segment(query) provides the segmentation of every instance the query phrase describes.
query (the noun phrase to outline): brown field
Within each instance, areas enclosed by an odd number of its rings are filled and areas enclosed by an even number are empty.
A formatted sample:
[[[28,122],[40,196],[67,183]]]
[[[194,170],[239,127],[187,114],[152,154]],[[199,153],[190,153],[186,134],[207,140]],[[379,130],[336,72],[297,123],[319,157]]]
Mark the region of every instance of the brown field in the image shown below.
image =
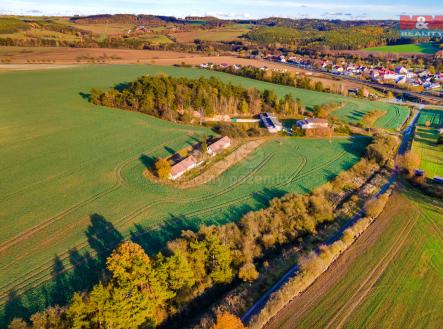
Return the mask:
[[[240,58],[232,56],[208,56],[201,54],[184,53],[169,51],[163,51],[120,49],[96,48],[73,48],[51,47],[2,47],[0,50],[0,61],[5,60],[10,61],[10,64],[0,65],[0,70],[27,69],[39,69],[43,67],[34,65],[35,64],[45,64],[48,68],[52,65],[80,64],[96,62],[110,64],[145,64],[168,65],[180,64],[183,62],[189,65],[196,65],[209,62],[220,64],[224,63],[231,64],[252,65],[257,67],[264,66],[296,72],[300,74],[313,74],[309,76],[315,81],[322,81],[325,87],[333,89],[340,84],[345,88],[353,88],[358,87],[357,83],[346,81],[335,81],[318,73],[311,73],[305,70],[288,66],[283,64],[275,63],[253,59],[244,58]],[[30,68],[11,64],[33,64]]]

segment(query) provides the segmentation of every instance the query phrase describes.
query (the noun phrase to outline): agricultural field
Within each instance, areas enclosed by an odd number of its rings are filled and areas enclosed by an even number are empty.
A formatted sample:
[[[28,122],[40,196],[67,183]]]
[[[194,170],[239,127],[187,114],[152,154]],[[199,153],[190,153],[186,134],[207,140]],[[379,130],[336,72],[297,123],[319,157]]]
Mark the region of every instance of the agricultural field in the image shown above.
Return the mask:
[[[398,129],[407,118],[409,111],[407,107],[380,102],[376,102],[364,100],[332,94],[313,91],[304,89],[300,89],[288,86],[278,85],[266,82],[245,78],[225,73],[201,69],[189,68],[165,67],[151,66],[145,71],[151,74],[165,73],[174,76],[180,76],[184,75],[191,78],[216,76],[226,82],[241,85],[247,88],[252,87],[259,89],[273,89],[280,98],[287,94],[292,94],[294,98],[299,98],[308,110],[312,109],[315,105],[319,105],[331,103],[342,102],[346,104],[331,114],[342,121],[353,123],[361,122],[365,114],[371,111],[378,110],[387,113],[375,122],[374,126],[379,128],[394,129]]]
[[[123,238],[129,236],[150,252],[154,252],[163,246],[166,241],[177,236],[182,229],[196,229],[201,224],[219,224],[235,220],[248,211],[263,207],[272,198],[291,191],[305,193],[326,182],[342,171],[348,169],[362,156],[365,146],[371,141],[367,138],[340,138],[331,140],[285,138],[269,141],[245,159],[208,184],[178,192],[172,186],[155,184],[143,177],[143,171],[158,156],[165,156],[210,133],[206,128],[174,124],[142,114],[95,106],[88,102],[88,93],[92,87],[104,89],[133,80],[142,74],[164,72],[177,75],[198,76],[212,72],[191,69],[133,65],[93,65],[66,69],[0,73],[0,109],[1,113],[0,134],[1,181],[0,192],[0,286],[3,324],[15,316],[28,314],[51,303],[65,303],[72,291],[86,289],[97,279],[98,270],[109,253]],[[245,80],[245,84],[256,84],[255,80]],[[225,75],[225,79],[240,79]]]
[[[397,45],[385,46],[369,48],[365,48],[364,50],[370,52],[374,52],[397,53],[410,53],[433,54],[439,50],[439,45],[435,43],[427,42],[429,43],[409,44]]]
[[[189,32],[180,32],[171,34],[171,36],[181,43],[192,43],[196,39],[207,41],[232,41],[237,40],[243,35],[249,32],[252,26],[248,24],[234,24],[214,29],[206,30],[201,30]]]
[[[438,128],[443,128],[443,110],[422,110],[418,121],[412,148],[414,152],[418,154],[421,160],[420,169],[424,170],[427,177],[432,178],[436,176],[443,177],[443,144],[437,144],[439,136]]]
[[[266,328],[426,328],[439,328],[441,323],[441,311],[443,307],[443,236],[442,205],[433,199],[411,191],[404,191],[393,196],[389,202],[385,211],[365,233],[303,294],[295,298]]]

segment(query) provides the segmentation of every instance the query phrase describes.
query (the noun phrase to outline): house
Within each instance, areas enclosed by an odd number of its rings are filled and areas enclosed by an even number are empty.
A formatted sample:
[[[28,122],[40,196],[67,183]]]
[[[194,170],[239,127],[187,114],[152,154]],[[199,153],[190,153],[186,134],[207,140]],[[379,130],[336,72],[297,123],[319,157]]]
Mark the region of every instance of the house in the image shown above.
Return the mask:
[[[343,73],[344,70],[343,67],[336,65],[335,64],[332,68],[332,73],[334,73],[338,74]]]
[[[299,127],[303,129],[311,129],[324,128],[328,128],[329,126],[329,124],[327,120],[326,119],[316,118],[308,118],[306,119],[297,121],[296,124]]]
[[[406,68],[402,66],[399,66],[395,68],[395,73],[401,75],[399,74],[403,75],[401,74],[407,74],[409,72]]]
[[[284,128],[283,127],[280,121],[274,116],[269,113],[265,112],[267,113],[261,113],[260,115],[260,119],[265,127],[267,128],[270,133],[276,133],[282,130]]]
[[[172,166],[170,175],[170,179],[175,180],[182,176],[184,173],[194,168],[199,164],[193,155],[187,157],[173,166]]]
[[[231,146],[231,141],[229,137],[228,136],[224,136],[208,146],[207,153],[210,155],[215,155],[221,151]]]

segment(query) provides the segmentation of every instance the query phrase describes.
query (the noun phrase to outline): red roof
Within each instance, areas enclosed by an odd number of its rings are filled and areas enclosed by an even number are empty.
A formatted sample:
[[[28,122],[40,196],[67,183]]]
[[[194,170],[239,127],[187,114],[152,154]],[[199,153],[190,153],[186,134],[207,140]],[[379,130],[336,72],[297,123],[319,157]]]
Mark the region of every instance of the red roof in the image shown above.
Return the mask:
[[[189,156],[183,160],[172,166],[171,171],[171,175],[174,176],[175,176],[188,170],[194,166],[195,166],[197,162],[195,158],[191,155],[192,156]]]
[[[225,136],[210,145],[208,148],[215,153],[227,147],[231,142],[230,138],[227,136]]]

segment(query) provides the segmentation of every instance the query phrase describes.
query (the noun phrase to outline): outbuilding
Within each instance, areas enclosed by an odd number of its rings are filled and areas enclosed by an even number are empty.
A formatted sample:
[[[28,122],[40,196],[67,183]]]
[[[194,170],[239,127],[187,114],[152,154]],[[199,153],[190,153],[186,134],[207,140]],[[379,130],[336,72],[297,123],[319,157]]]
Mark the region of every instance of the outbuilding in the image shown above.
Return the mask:
[[[229,137],[228,136],[224,136],[208,146],[207,151],[208,154],[211,155],[215,155],[218,153],[231,146],[231,141]]]

